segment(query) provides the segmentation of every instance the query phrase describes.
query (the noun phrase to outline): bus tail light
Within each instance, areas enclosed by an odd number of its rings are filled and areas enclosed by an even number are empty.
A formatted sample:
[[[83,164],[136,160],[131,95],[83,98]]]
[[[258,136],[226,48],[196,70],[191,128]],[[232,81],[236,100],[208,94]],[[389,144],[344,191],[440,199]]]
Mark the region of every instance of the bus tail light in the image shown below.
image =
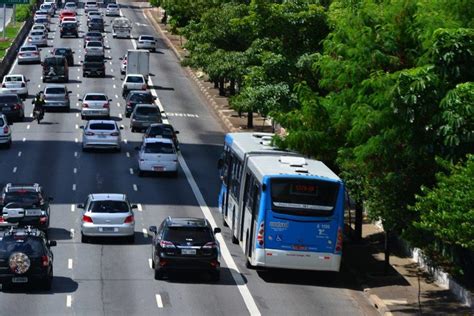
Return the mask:
[[[337,236],[336,246],[335,249],[336,253],[338,253],[342,251],[343,237],[343,233],[342,228],[339,227],[338,229]]]
[[[257,236],[257,241],[259,246],[263,247],[264,243],[264,222],[262,221],[260,225],[259,230]]]

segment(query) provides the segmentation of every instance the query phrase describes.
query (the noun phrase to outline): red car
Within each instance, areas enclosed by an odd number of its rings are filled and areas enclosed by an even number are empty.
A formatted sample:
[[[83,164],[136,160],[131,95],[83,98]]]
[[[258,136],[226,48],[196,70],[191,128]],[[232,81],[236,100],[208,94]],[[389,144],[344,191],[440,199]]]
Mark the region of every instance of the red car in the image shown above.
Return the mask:
[[[63,19],[65,17],[76,17],[76,13],[74,11],[66,10],[61,10],[60,15],[60,19],[61,23]]]

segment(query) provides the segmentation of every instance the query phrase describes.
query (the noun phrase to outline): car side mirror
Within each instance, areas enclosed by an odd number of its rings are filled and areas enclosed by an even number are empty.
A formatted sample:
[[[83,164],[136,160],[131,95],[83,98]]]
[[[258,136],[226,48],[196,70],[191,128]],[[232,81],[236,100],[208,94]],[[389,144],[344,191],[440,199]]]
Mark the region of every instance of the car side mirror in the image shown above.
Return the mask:
[[[72,91],[68,91],[68,93],[72,93]]]
[[[221,233],[221,228],[219,227],[215,227],[213,230],[213,232],[214,234]]]
[[[119,60],[123,60],[122,56],[121,58],[120,56]]]
[[[51,241],[48,241],[48,246],[51,247],[57,246],[57,241],[53,240],[49,240]]]
[[[26,82],[30,82],[30,79],[27,79]]]
[[[120,126],[119,129],[122,130],[125,128],[122,126]]]
[[[112,102],[112,99],[108,99],[109,102]]]
[[[149,231],[155,233],[156,235],[157,231],[157,227],[155,226],[150,226],[149,229]]]
[[[136,204],[132,204],[131,207],[133,209],[137,209],[138,207],[138,205]]]
[[[81,99],[78,99],[78,101],[83,101],[82,97]]]
[[[125,78],[120,78],[121,81],[125,80],[123,79]]]
[[[84,129],[84,128],[83,124],[81,127],[80,125],[80,129]]]
[[[78,208],[80,209],[84,209],[84,204],[78,204],[77,207]]]

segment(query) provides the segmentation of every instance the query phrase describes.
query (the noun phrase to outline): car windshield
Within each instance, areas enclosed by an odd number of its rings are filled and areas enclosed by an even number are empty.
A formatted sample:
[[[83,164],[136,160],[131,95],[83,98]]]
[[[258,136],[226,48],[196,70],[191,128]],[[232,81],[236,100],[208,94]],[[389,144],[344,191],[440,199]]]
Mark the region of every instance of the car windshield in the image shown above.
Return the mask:
[[[54,51],[55,55],[66,55],[68,51],[65,49],[57,49]]]
[[[66,90],[64,88],[60,87],[51,87],[53,88],[48,88],[45,90],[45,94],[65,94],[66,92]]]
[[[143,107],[141,106],[136,108],[136,114],[141,115],[150,115],[155,116],[159,115],[159,111],[157,107]]]
[[[152,95],[148,93],[132,93],[130,97],[130,101],[137,103],[152,103]]]
[[[0,95],[0,102],[3,103],[10,103],[19,102],[18,96],[16,95]]]
[[[7,76],[6,78],[5,76],[5,81],[10,82],[16,82],[21,81],[19,82],[23,81],[21,76]]]
[[[204,243],[212,241],[212,235],[210,229],[207,227],[168,227],[165,232],[164,238],[169,241],[181,243],[185,242],[190,241],[197,243]]]
[[[100,23],[98,24],[103,23],[103,20],[99,18],[94,18],[89,22],[94,23]]]
[[[96,130],[115,130],[115,126],[114,124],[106,123],[92,123],[89,125],[89,129]]]
[[[95,94],[93,95],[89,94],[85,96],[84,100],[91,101],[106,101],[108,100],[106,96],[105,95]]]
[[[92,201],[89,207],[89,211],[95,213],[125,213],[129,212],[129,207],[127,202],[123,201],[118,201],[106,200],[104,201]]]
[[[146,153],[156,153],[169,154],[173,154],[174,152],[173,146],[171,143],[167,143],[157,142],[155,143],[146,143],[144,151]]]
[[[126,82],[133,83],[144,83],[144,81],[143,77],[137,76],[128,76]]]
[[[40,238],[24,238],[27,236],[7,236],[3,237],[0,243],[0,257],[5,258],[11,255],[12,253],[17,252],[25,253],[26,255],[38,257],[44,254],[44,250],[43,243]]]
[[[88,62],[103,62],[103,58],[102,56],[86,55],[85,56],[85,61]]]
[[[50,66],[60,65],[64,64],[63,57],[55,57],[51,58],[45,58],[45,59],[43,63],[45,64],[43,65]]]
[[[7,205],[9,203],[17,203],[21,205],[33,205],[35,204],[39,206],[42,202],[42,200],[41,196],[38,192],[27,190],[19,190],[17,191],[9,192],[5,194],[3,205]]]
[[[173,136],[173,132],[171,128],[169,128],[161,126],[154,126],[150,128],[148,135],[149,137],[162,136],[165,138],[172,138]]]

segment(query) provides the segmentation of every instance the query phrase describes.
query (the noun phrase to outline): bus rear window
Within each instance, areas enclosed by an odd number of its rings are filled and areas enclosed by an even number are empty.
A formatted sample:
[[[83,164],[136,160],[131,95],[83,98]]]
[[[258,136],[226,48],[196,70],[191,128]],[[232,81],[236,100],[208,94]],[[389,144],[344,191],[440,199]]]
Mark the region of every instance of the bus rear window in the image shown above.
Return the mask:
[[[272,208],[275,212],[293,215],[310,216],[331,216],[334,210],[339,188],[338,183],[308,179],[300,179],[276,178],[271,181]]]

